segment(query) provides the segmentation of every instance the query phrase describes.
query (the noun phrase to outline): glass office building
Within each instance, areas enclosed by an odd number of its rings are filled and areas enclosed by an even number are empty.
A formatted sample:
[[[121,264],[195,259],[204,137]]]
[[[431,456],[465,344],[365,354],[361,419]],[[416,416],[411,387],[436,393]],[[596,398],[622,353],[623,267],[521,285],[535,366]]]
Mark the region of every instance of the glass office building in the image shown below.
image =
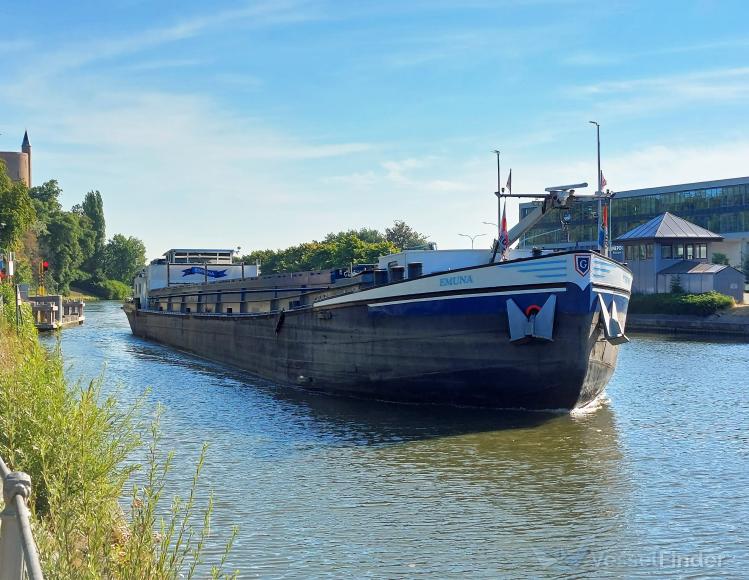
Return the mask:
[[[617,192],[611,201],[611,240],[665,212],[669,212],[718,234],[735,243],[741,256],[736,259],[737,265],[743,265],[749,254],[749,177],[736,178]],[[552,211],[521,238],[519,247],[564,248],[574,247],[591,248],[597,246],[597,202],[586,200],[573,205],[569,212]],[[534,207],[534,203],[525,203],[520,205],[520,218],[525,217]],[[620,247],[613,246],[612,250],[613,258],[624,259]]]

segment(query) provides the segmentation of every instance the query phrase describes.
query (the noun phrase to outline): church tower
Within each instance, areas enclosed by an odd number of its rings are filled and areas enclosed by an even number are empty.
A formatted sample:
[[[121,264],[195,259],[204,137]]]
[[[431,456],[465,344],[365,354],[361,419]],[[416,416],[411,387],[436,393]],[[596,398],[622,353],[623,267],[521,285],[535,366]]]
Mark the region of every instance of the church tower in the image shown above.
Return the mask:
[[[27,154],[27,168],[28,174],[27,181],[29,188],[32,182],[31,177],[31,146],[29,140],[27,131],[25,131],[22,144],[21,152]]]

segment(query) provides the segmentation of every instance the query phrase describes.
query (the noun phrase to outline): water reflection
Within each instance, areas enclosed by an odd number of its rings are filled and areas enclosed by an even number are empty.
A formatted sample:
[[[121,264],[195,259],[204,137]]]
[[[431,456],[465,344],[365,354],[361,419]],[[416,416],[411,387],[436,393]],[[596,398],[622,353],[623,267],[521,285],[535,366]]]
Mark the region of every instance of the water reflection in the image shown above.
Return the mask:
[[[107,365],[107,388],[118,386],[123,400],[134,399],[149,385],[149,400],[165,405],[162,427],[168,444],[178,450],[171,491],[188,489],[193,461],[203,441],[212,442],[205,472],[217,490],[216,531],[238,522],[242,528],[230,561],[246,576],[280,577],[341,576],[512,576],[555,577],[561,574],[630,576],[663,570],[646,558],[660,550],[722,550],[736,558],[746,553],[746,533],[740,523],[749,518],[749,474],[746,451],[746,424],[736,418],[749,411],[748,399],[729,385],[733,373],[749,364],[745,346],[713,346],[646,339],[627,346],[609,391],[615,403],[604,403],[597,411],[577,416],[399,405],[329,397],[271,384],[130,335],[124,315],[113,304],[90,304],[86,326],[62,333],[63,352],[74,376],[92,377]],[[208,553],[217,555],[222,545],[217,533]]]

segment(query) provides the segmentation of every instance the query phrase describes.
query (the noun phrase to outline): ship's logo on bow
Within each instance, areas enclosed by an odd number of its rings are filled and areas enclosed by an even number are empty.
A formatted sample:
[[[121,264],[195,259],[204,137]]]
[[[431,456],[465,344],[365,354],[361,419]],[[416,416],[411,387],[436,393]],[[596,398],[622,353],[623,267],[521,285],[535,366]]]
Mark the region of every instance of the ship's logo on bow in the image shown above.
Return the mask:
[[[586,254],[577,254],[574,256],[575,260],[575,270],[582,276],[586,275],[590,269],[590,255]]]
[[[221,270],[214,270],[206,269],[202,267],[191,267],[182,270],[183,274],[182,275],[183,277],[191,275],[199,274],[213,278],[220,278],[226,276],[227,269]]]

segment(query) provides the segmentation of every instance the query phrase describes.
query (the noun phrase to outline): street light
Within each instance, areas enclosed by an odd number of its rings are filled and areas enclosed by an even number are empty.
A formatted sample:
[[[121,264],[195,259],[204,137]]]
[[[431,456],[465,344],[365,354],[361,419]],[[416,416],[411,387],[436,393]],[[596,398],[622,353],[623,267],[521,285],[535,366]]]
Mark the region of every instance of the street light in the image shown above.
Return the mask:
[[[602,190],[600,160],[600,126],[598,122],[594,121],[589,121],[589,123],[596,126],[597,142],[597,167],[598,171],[597,178],[597,189],[596,194],[598,199],[597,203],[598,223],[598,227],[596,233],[596,239],[600,240],[602,224],[602,198],[601,200]],[[605,248],[602,248],[600,243],[598,243],[598,250],[606,255]]]
[[[460,236],[469,238],[471,241],[471,249],[474,249],[474,240],[478,237],[484,236],[488,234],[481,233],[483,234],[478,234],[473,236],[465,234],[459,233],[458,235]]]

